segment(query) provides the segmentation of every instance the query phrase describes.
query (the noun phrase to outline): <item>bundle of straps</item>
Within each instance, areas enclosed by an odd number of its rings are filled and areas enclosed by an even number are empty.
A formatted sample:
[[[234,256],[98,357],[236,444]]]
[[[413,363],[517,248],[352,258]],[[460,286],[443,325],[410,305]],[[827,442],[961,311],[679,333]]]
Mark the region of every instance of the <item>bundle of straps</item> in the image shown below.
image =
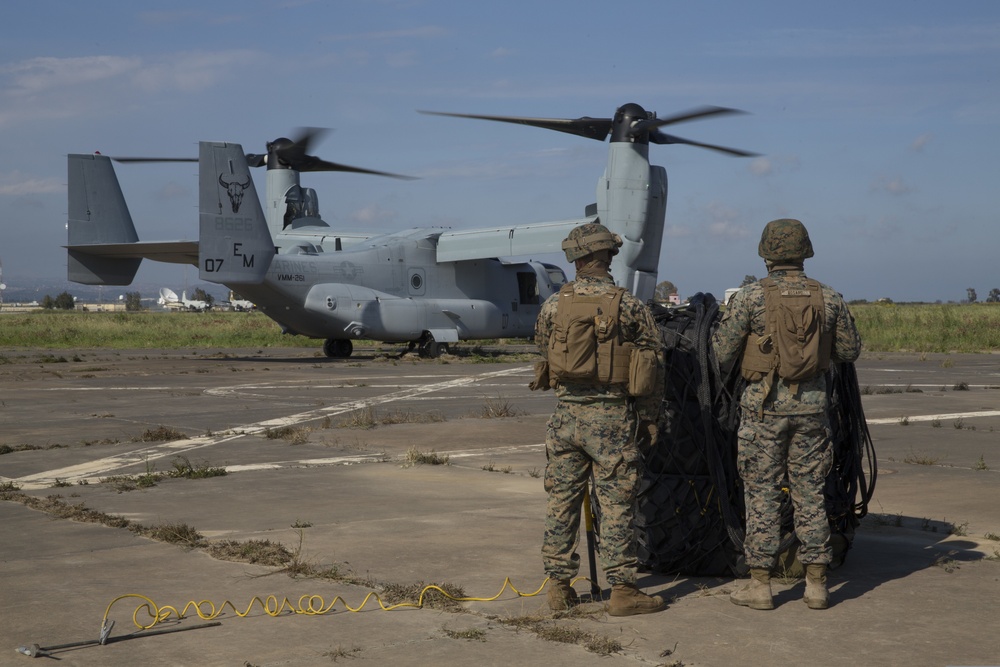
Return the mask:
[[[745,380],[738,365],[728,369],[720,369],[712,351],[711,335],[718,323],[719,306],[712,294],[698,294],[681,307],[654,306],[654,315],[663,343],[667,372],[659,444],[647,454],[636,519],[640,559],[649,571],[706,576],[744,574],[743,541],[746,532],[743,487],[736,467],[740,398]],[[843,562],[860,519],[866,514],[873,493],[877,471],[875,455],[862,408],[854,364],[832,364],[826,371],[834,464],[825,486],[827,513],[833,535],[834,567]],[[794,555],[795,541],[790,500],[786,497],[782,513],[783,551]]]

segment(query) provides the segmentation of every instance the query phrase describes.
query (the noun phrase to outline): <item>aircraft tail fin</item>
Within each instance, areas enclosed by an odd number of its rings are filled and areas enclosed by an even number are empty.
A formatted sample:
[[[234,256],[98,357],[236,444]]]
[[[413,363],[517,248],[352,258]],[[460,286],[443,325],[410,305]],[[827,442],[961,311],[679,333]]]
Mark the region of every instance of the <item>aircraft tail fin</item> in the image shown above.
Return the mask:
[[[70,154],[68,158],[68,245],[73,246],[85,246],[91,244],[116,244],[138,242],[138,237],[110,158],[96,154]],[[77,248],[68,250],[68,279],[76,283],[107,285],[127,285],[131,283],[141,262],[141,258],[130,257],[124,258],[89,253]]]
[[[201,142],[199,154],[199,208],[200,212],[199,275],[201,279],[222,284],[256,284],[262,282],[275,254],[275,249],[243,149],[239,144],[210,142]]]

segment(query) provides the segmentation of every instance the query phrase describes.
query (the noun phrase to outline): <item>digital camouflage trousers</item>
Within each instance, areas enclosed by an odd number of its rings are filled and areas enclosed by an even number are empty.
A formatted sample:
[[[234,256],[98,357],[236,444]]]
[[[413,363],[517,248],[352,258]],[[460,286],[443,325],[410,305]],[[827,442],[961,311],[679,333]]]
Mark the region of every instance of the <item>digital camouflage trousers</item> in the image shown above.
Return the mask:
[[[744,410],[738,434],[738,464],[745,491],[746,515],[746,536],[744,549],[747,565],[751,568],[772,568],[780,550],[781,530],[780,510],[786,487],[792,503],[795,533],[800,543],[797,556],[802,564],[819,563],[828,564],[831,558],[830,529],[824,499],[825,480],[832,467],[832,454],[828,421],[825,413],[798,415],[759,415]]]
[[[583,498],[592,472],[595,480],[595,499],[600,509],[599,562],[610,584],[631,584],[635,583],[637,562],[634,532],[634,510],[640,476],[639,472],[640,458],[634,441],[635,415],[623,401],[577,404],[560,401],[548,423],[546,446],[547,462],[544,483],[548,496],[547,513],[542,551],[545,574],[554,579],[571,579],[579,573],[580,558],[577,554]]]

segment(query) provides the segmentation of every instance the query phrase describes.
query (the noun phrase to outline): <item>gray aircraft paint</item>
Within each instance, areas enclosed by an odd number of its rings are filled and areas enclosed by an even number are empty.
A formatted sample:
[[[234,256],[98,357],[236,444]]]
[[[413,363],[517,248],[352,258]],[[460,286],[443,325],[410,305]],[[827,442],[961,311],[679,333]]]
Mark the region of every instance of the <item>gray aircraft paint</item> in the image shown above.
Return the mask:
[[[284,139],[268,144],[266,201],[260,203],[246,154],[239,144],[201,142],[199,146],[199,241],[139,241],[110,159],[99,155],[69,155],[68,167],[69,279],[86,284],[130,285],[141,259],[197,265],[201,279],[226,285],[257,306],[287,332],[326,339],[326,353],[350,354],[350,340],[361,338],[426,345],[467,339],[530,336],[541,304],[566,278],[559,266],[536,261],[510,262],[501,258],[560,251],[561,242],[573,227],[598,219],[624,241],[611,267],[617,282],[645,301],[653,297],[662,242],[667,190],[666,170],[648,163],[650,137],[661,143],[688,143],[740,155],[750,154],[657,134],[663,124],[734,111],[708,107],[659,121],[636,105],[624,105],[612,119],[580,119],[568,122],[580,136],[602,140],[611,131],[607,167],[597,183],[595,202],[577,219],[466,230],[422,228],[375,236],[361,232],[335,230],[319,217],[318,197],[313,189],[301,187],[295,160],[280,152],[283,145],[303,153],[309,140],[300,144]],[[564,131],[566,123],[558,119],[540,126]],[[317,159],[305,155],[305,170],[316,171]],[[264,165],[263,155],[254,155],[253,167]]]

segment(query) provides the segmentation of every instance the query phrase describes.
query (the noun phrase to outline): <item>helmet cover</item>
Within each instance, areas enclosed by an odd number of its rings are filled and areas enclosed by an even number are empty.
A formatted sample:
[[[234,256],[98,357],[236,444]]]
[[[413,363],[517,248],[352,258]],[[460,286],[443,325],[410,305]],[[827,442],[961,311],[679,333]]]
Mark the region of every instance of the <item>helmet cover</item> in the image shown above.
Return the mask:
[[[774,262],[787,261],[799,262],[807,258],[813,257],[814,253],[808,233],[805,227],[799,220],[783,218],[770,221],[764,228],[758,248],[758,254],[766,260]]]
[[[619,247],[623,245],[622,239],[618,234],[614,234],[598,221],[591,223],[587,223],[573,228],[562,243],[562,247],[568,261],[572,262],[602,250],[609,250],[611,256],[616,255]]]

